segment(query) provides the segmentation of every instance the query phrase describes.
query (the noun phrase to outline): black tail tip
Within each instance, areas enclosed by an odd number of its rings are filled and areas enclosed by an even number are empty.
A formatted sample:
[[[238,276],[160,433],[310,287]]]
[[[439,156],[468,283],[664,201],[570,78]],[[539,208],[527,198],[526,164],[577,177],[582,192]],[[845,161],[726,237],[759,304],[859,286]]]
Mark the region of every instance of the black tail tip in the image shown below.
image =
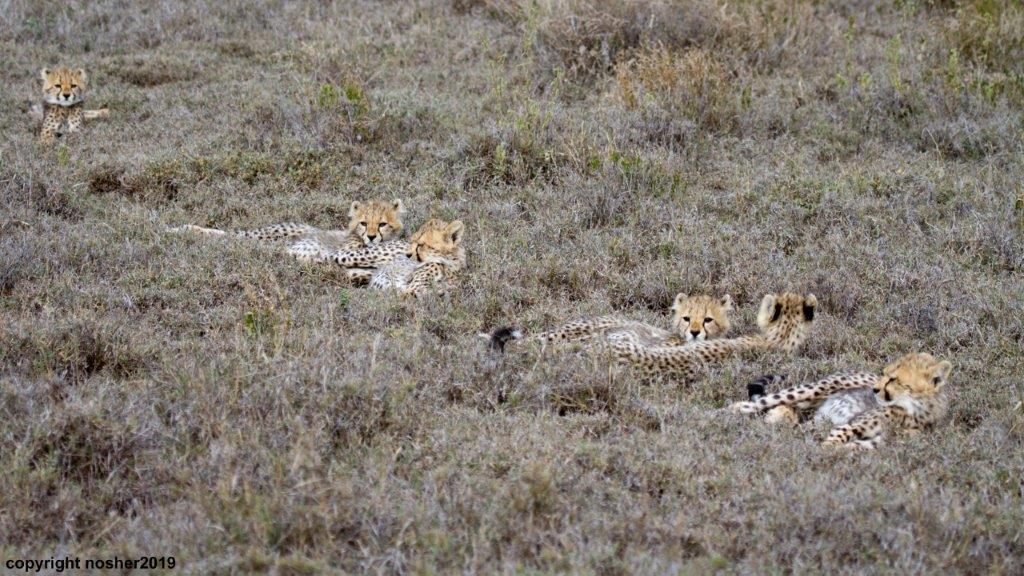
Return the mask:
[[[505,345],[511,341],[520,339],[523,333],[517,328],[507,326],[495,329],[490,334],[482,333],[478,335],[488,341],[488,348],[499,353],[504,351]]]
[[[747,383],[748,399],[752,401],[764,396],[766,392],[765,386],[759,382]]]
[[[769,387],[785,380],[786,375],[776,375],[772,374],[763,376],[752,382],[747,384],[748,399],[753,401],[766,395]]]

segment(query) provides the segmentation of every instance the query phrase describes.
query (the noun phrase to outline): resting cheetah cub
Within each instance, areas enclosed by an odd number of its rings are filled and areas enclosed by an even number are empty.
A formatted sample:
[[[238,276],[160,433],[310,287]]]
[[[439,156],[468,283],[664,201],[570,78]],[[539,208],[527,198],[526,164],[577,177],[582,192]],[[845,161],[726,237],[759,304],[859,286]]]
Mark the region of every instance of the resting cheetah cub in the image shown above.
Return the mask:
[[[643,323],[629,320],[616,316],[606,316],[575,321],[538,335],[538,339],[544,344],[588,340],[598,336],[604,336],[609,339],[629,340],[645,346],[680,345],[694,341],[702,341],[723,336],[730,328],[729,313],[732,309],[732,301],[729,295],[718,298],[700,295],[695,296],[679,293],[675,297],[671,310],[673,316],[671,324],[675,333]]]
[[[945,417],[949,404],[946,385],[952,369],[951,362],[938,360],[926,353],[911,353],[887,366],[881,376],[870,373],[850,373],[833,375],[812,384],[803,384],[732,405],[729,409],[735,413],[751,414],[765,412],[767,420],[797,423],[802,412],[814,410],[814,421],[828,422],[835,426],[824,441],[824,445],[874,449],[883,442],[886,430],[903,430],[913,433],[930,426]]]
[[[406,255],[395,258],[375,270],[369,280],[371,289],[395,290],[404,295],[419,297],[435,288],[442,292],[453,286],[458,274],[465,264],[465,252],[462,243],[464,232],[464,225],[459,219],[450,223],[437,219],[431,219],[421,226],[408,242]]]
[[[40,72],[43,87],[42,124],[40,139],[41,143],[52,143],[56,136],[66,133],[76,132],[81,129],[85,120],[105,117],[109,114],[107,109],[89,110],[84,109],[84,95],[87,83],[87,77],[85,71],[81,69],[72,70],[65,67],[54,69],[43,68]]]
[[[740,337],[698,341],[694,341],[682,346],[661,345],[649,346],[627,339],[609,339],[608,347],[619,363],[632,365],[638,367],[642,376],[648,377],[662,374],[675,376],[687,381],[696,379],[704,365],[718,362],[749,350],[777,349],[790,354],[803,344],[813,324],[817,302],[815,296],[790,293],[764,295],[756,318],[760,333]]]
[[[294,223],[283,223],[255,229],[228,231],[191,225],[186,225],[170,229],[173,233],[184,231],[215,236],[230,234],[263,242],[274,242],[282,240],[292,240],[285,252],[302,262],[323,262],[331,260],[333,255],[340,252],[349,253],[367,252],[370,248],[387,245],[401,233],[403,226],[402,219],[405,209],[402,200],[397,199],[390,202],[373,201],[367,202],[353,201],[350,207],[348,228],[344,230],[323,230],[306,224]],[[403,249],[393,253],[391,257],[404,253],[405,242],[397,242]],[[376,259],[367,258],[366,262],[382,263],[378,252]]]

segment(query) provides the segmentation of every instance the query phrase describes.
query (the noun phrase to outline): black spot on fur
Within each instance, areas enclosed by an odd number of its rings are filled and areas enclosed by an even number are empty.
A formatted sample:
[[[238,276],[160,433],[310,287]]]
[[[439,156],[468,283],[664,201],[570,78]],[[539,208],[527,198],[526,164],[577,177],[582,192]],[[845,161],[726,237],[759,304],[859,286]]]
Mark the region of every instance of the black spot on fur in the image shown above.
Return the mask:
[[[815,310],[815,306],[810,306],[804,302],[803,307],[803,316],[806,322],[810,322],[814,320]]]
[[[776,303],[774,310],[773,315],[770,321],[773,323],[778,320],[782,312],[782,304]]]

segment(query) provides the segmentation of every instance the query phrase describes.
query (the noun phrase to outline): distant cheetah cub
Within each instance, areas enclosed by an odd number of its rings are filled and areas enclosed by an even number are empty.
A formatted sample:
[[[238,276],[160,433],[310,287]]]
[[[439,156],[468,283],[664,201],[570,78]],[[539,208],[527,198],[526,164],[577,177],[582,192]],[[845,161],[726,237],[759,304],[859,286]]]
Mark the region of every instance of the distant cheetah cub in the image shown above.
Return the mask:
[[[460,220],[449,222],[437,219],[430,219],[415,232],[406,246],[406,254],[392,259],[372,272],[369,278],[370,288],[381,290],[394,290],[403,295],[417,297],[433,290],[444,292],[455,284],[458,274],[465,265],[465,251],[462,245],[464,226]],[[351,269],[350,276],[357,277],[360,262],[345,253],[337,253],[331,257],[336,262]],[[370,255],[378,249],[374,248],[365,252]]]
[[[559,334],[557,340],[563,341],[587,339],[599,335],[604,338],[595,338],[598,349],[604,349],[617,364],[633,367],[642,381],[657,377],[673,377],[684,383],[695,381],[708,365],[715,364],[750,351],[771,350],[792,354],[802,346],[811,332],[816,314],[817,300],[813,294],[773,293],[763,296],[757,316],[758,332],[738,337],[686,340],[678,336],[663,338],[650,330],[661,330],[638,323],[632,323],[626,328],[610,328],[606,326],[585,330],[574,328],[570,330],[559,329],[538,336],[542,343],[556,340],[551,334]],[[504,328],[495,331],[491,337],[491,347],[504,349],[504,342],[499,346],[494,340],[497,336],[517,333],[513,328]],[[639,325],[644,330],[634,330]]]
[[[332,255],[341,252],[350,254],[367,252],[369,248],[374,247],[373,256],[360,261],[368,271],[404,253],[405,243],[391,241],[399,236],[403,228],[402,216],[406,210],[401,199],[397,199],[390,202],[374,201],[365,202],[353,201],[350,207],[348,228],[344,230],[324,230],[305,224],[288,222],[255,229],[228,231],[191,225],[187,225],[171,228],[171,232],[191,232],[205,235],[218,236],[230,234],[263,242],[276,242],[282,240],[291,240],[285,252],[302,262],[324,262],[332,260]]]
[[[947,415],[949,403],[946,387],[952,368],[951,362],[938,360],[926,353],[911,353],[886,366],[881,375],[860,372],[836,374],[810,384],[802,384],[771,394],[752,396],[749,401],[734,403],[730,408],[731,412],[745,414],[765,413],[766,421],[798,423],[803,412],[813,411],[815,422],[829,422],[834,427],[823,444],[872,450],[882,443],[886,431],[902,430],[915,433],[936,423]]]
[[[610,340],[626,340],[645,346],[673,346],[720,337],[727,333],[731,326],[729,312],[733,309],[731,296],[715,297],[680,293],[675,296],[671,310],[673,316],[671,323],[674,332],[617,316],[605,316],[574,321],[537,335],[543,344],[589,340],[601,335]]]
[[[86,120],[107,117],[108,109],[88,110],[84,109],[84,97],[87,84],[87,76],[83,69],[72,70],[65,67],[53,69],[44,68],[39,72],[43,90],[43,104],[38,114],[42,116],[42,124],[39,142],[46,144],[52,143],[56,136],[79,131]]]
[[[810,334],[814,322],[817,300],[813,294],[778,293],[764,295],[756,318],[759,332],[742,336],[690,342],[685,345],[659,345],[649,346],[632,339],[608,339],[606,346],[619,363],[636,367],[641,377],[670,376],[685,382],[692,381],[699,377],[705,366],[722,362],[727,359],[753,350],[776,350],[790,355],[800,348]]]

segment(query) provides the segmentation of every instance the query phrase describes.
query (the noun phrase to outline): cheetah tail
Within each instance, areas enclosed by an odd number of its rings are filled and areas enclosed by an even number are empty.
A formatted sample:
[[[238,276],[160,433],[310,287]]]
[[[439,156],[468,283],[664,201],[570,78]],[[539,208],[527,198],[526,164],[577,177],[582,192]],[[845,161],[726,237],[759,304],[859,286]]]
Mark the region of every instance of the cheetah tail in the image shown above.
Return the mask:
[[[190,233],[211,236],[222,236],[226,234],[226,232],[220,229],[208,228],[190,224],[167,228],[167,231],[173,233]]]
[[[747,384],[748,397],[750,401],[754,401],[766,395],[769,389],[785,381],[786,375],[769,374],[762,376],[753,382]]]
[[[480,333],[478,336],[488,341],[488,349],[502,354],[506,345],[512,341],[522,339],[522,332],[517,328],[509,326],[504,326],[496,329],[489,333]]]

